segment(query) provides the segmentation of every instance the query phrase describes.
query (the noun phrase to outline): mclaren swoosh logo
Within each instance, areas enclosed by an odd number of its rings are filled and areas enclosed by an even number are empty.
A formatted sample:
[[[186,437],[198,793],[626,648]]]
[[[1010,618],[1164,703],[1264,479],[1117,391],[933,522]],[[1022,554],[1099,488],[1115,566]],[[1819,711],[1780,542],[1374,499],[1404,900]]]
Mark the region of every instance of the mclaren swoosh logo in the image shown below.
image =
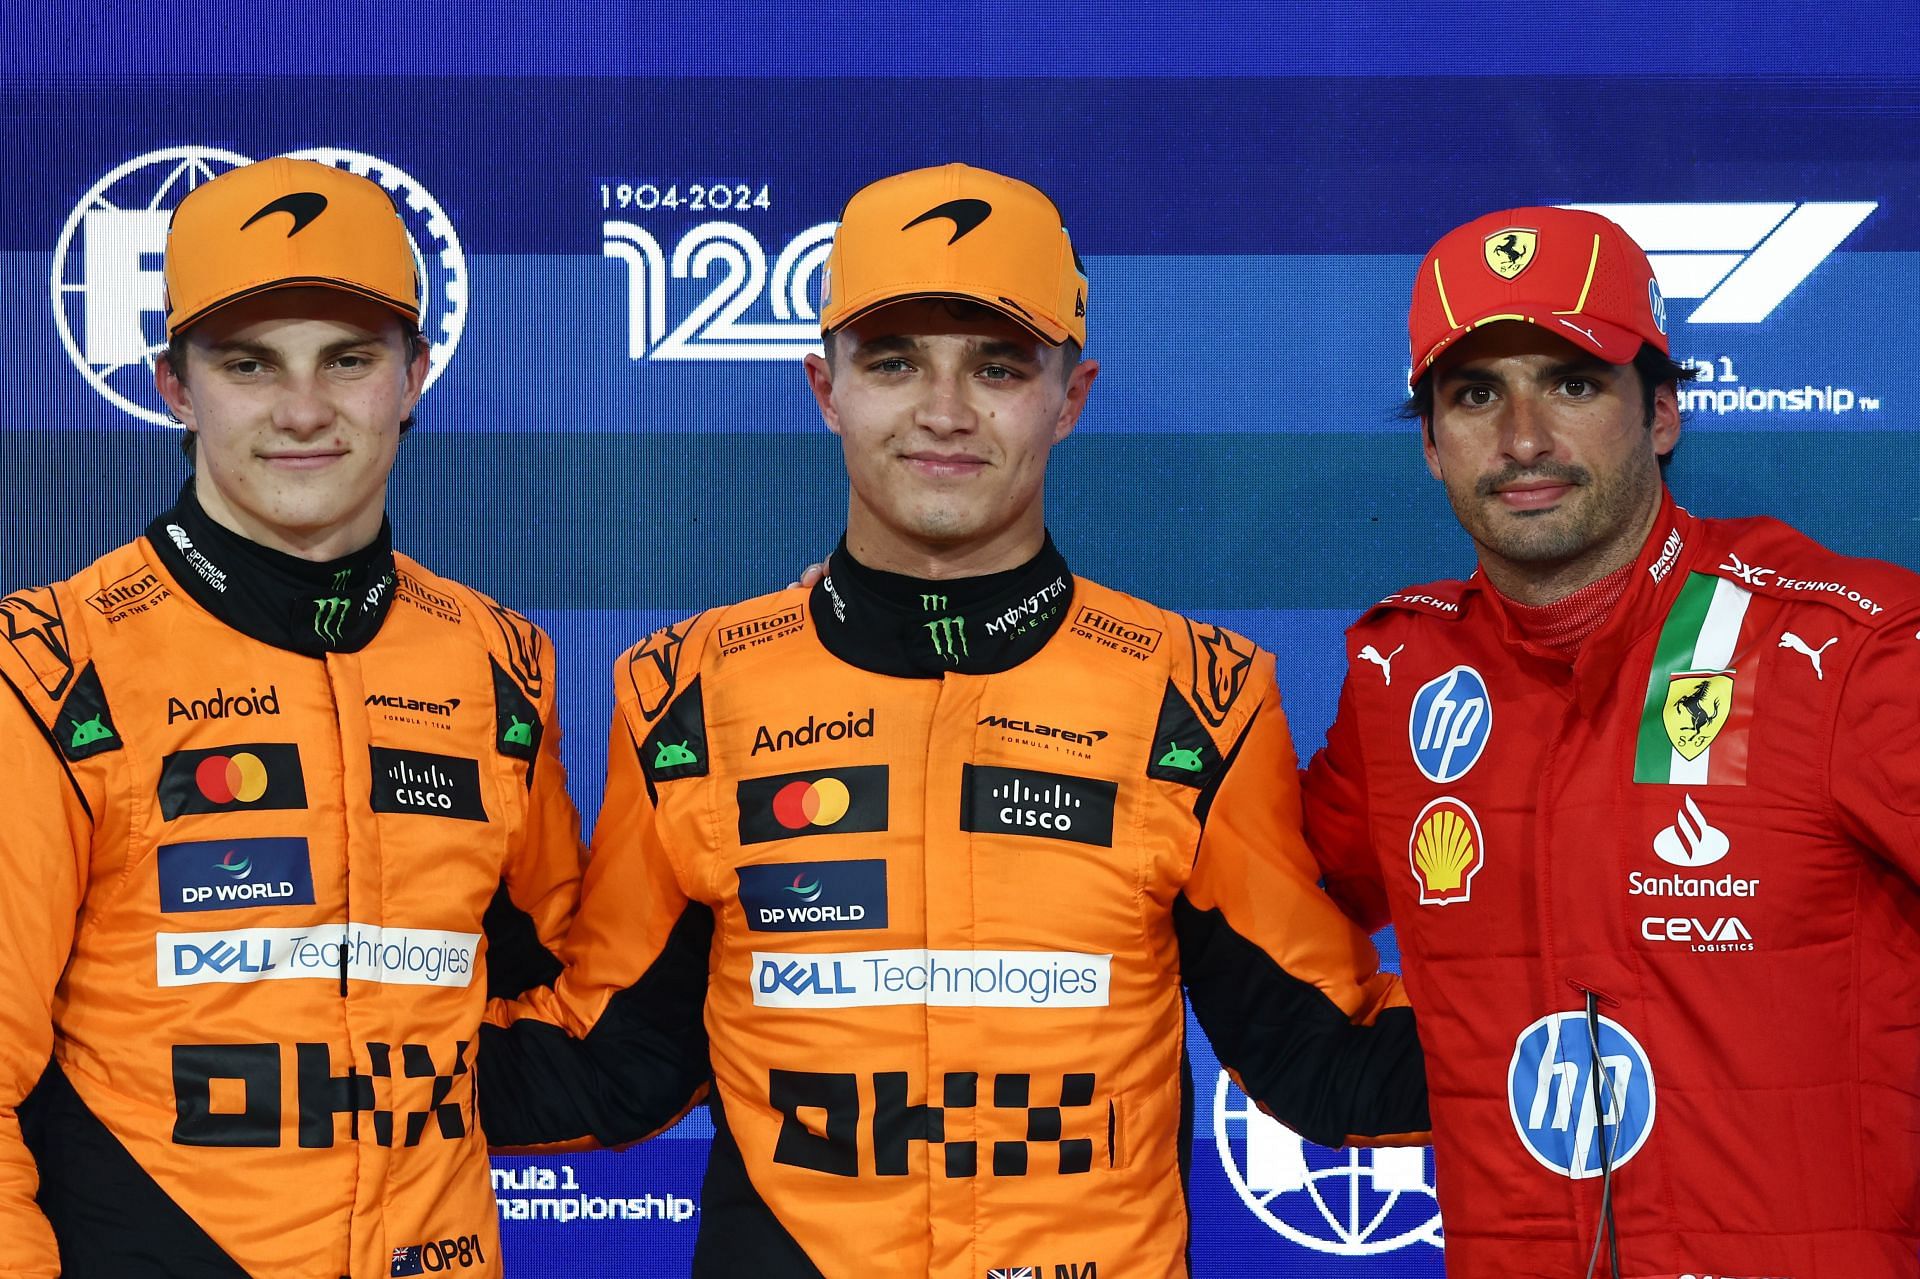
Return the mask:
[[[971,198],[963,198],[948,201],[926,211],[903,226],[903,231],[935,219],[945,218],[953,222],[955,230],[948,242],[950,246],[981,225],[992,214],[992,207],[987,201]]]
[[[292,219],[292,225],[287,234],[288,238],[300,232],[320,215],[328,205],[328,199],[320,193],[303,191],[289,193],[274,200],[255,212],[242,226],[243,230],[273,214],[286,212]]]

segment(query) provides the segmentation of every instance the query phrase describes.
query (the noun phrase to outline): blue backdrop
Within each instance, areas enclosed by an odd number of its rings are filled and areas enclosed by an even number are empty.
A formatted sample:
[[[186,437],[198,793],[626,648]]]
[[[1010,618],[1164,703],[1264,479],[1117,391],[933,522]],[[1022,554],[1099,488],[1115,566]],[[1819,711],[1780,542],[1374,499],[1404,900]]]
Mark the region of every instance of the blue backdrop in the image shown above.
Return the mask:
[[[1675,352],[1701,368],[1673,486],[1696,513],[1781,515],[1839,548],[1920,566],[1912,490],[1920,272],[1920,69],[1913,4],[1826,4],[1812,26],[1799,5],[1538,5],[1523,9],[1380,5],[961,5],[931,20],[852,7],[695,6],[313,5],[271,0],[247,6],[96,4],[0,12],[0,108],[9,134],[0,207],[0,320],[12,393],[0,401],[0,456],[11,536],[0,550],[0,586],[60,578],[140,529],[185,472],[150,385],[166,213],[191,184],[251,158],[298,150],[375,175],[404,202],[426,274],[437,373],[397,471],[391,506],[400,546],[535,616],[557,640],[568,765],[585,815],[598,808],[614,654],[659,623],[779,584],[830,546],[845,512],[840,458],[805,393],[796,360],[814,342],[818,269],[838,206],[858,184],[904,168],[959,158],[1029,178],[1053,194],[1088,265],[1091,339],[1104,370],[1083,425],[1055,456],[1048,500],[1054,533],[1079,572],[1238,629],[1275,650],[1301,751],[1322,740],[1344,664],[1338,633],[1365,604],[1403,584],[1465,573],[1472,556],[1393,408],[1405,388],[1405,302],[1419,255],[1444,229],[1498,206],[1557,202],[1605,207],[1651,251],[1669,301]],[[1195,1274],[1439,1275],[1430,1156],[1309,1151],[1247,1108],[1195,1031]],[[710,1127],[698,1111],[665,1137],[627,1153],[497,1163],[511,1274],[684,1274]]]

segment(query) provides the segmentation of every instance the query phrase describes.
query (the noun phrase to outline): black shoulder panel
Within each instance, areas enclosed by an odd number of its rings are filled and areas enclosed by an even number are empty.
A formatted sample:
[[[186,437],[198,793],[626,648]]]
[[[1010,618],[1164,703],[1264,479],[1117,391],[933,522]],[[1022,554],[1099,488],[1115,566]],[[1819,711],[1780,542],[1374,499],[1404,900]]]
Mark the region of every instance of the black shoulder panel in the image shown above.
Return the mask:
[[[497,749],[504,755],[524,760],[528,764],[526,786],[531,790],[534,768],[543,734],[543,724],[537,707],[522,689],[520,684],[501,667],[497,660],[490,658],[495,696]]]
[[[56,743],[68,761],[75,762],[122,748],[123,742],[115,726],[94,664],[90,661],[71,684],[71,688],[56,717],[53,728]]]
[[[1154,739],[1150,749],[1146,771],[1149,777],[1205,790],[1210,788],[1224,770],[1224,761],[1212,737],[1171,679],[1165,690]]]
[[[650,784],[709,774],[709,767],[700,676],[696,675],[652,727],[640,748],[640,762]]]

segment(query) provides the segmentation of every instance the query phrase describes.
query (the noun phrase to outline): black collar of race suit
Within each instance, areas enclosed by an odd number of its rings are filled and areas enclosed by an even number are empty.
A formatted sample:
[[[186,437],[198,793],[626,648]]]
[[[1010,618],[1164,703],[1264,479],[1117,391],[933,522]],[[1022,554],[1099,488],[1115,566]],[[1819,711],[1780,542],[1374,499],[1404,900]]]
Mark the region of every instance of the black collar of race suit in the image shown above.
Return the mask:
[[[190,478],[174,507],[153,521],[146,533],[163,565],[190,597],[231,628],[269,645],[309,656],[359,651],[376,635],[392,603],[395,572],[390,526],[384,519],[374,542],[346,556],[326,562],[311,562],[257,544],[215,522],[200,506]]]
[[[1064,621],[1073,590],[1073,575],[1048,535],[1036,557],[1014,569],[978,577],[931,581],[885,572],[860,564],[849,553],[844,537],[829,559],[826,576],[813,588],[810,605],[815,628],[825,648],[844,662],[879,674],[911,678],[936,678],[948,673],[987,674],[1009,670],[1039,651]]]

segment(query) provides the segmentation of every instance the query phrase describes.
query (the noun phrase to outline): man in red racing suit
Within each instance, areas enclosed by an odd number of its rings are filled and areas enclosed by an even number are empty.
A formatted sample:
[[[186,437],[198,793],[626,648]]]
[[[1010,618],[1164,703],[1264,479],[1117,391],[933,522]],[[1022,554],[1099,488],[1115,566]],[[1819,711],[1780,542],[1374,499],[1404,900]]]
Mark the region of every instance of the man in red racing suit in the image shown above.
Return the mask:
[[[1412,317],[1416,409],[1426,422],[1428,457],[1482,555],[1471,579],[1410,587],[1379,602],[1349,632],[1350,667],[1333,730],[1306,777],[1307,831],[1335,896],[1369,926],[1395,923],[1428,1060],[1448,1273],[1456,1279],[1589,1275],[1889,1279],[1914,1276],[1920,1208],[1920,728],[1920,577],[1886,563],[1840,557],[1772,519],[1698,520],[1672,502],[1654,465],[1678,434],[1675,383],[1647,260],[1619,228],[1592,214],[1532,209],[1489,215],[1447,236],[1423,264]]]

